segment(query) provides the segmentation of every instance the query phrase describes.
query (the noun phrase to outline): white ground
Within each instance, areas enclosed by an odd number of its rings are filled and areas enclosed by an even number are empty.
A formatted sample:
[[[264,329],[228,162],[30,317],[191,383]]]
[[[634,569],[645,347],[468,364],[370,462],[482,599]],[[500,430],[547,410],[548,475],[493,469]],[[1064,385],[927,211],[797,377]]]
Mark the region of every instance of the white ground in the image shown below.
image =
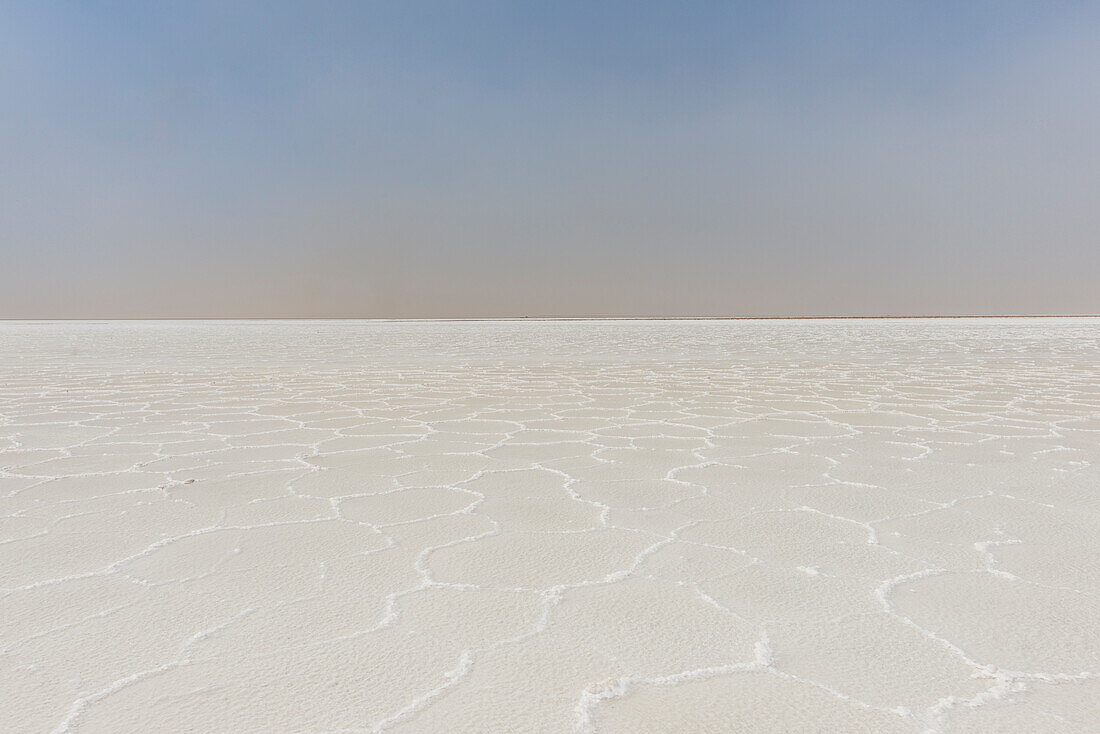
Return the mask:
[[[1097,731],[1100,699],[1100,320],[633,322],[0,323],[0,731],[104,732],[389,731],[396,732]]]

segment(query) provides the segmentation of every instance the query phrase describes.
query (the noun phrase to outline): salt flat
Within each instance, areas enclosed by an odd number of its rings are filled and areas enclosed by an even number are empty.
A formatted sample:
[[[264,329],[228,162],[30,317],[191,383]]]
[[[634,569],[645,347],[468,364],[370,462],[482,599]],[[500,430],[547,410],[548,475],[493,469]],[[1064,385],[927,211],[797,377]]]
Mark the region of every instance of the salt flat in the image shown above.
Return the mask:
[[[739,732],[743,731],[946,732],[1095,732],[1100,713],[1100,323],[1097,319],[969,320],[369,322],[9,322],[0,325],[0,728],[12,732],[292,731],[483,732]]]

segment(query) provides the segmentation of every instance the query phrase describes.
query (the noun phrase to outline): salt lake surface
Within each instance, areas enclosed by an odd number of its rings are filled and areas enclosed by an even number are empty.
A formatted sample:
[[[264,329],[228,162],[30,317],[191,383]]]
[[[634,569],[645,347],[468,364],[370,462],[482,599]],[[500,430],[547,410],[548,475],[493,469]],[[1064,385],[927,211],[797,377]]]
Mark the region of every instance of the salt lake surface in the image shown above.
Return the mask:
[[[54,322],[0,324],[0,728],[12,732],[292,731],[437,732],[737,732],[748,731],[945,732],[1096,732],[1100,706],[1100,319],[979,320],[364,322]]]

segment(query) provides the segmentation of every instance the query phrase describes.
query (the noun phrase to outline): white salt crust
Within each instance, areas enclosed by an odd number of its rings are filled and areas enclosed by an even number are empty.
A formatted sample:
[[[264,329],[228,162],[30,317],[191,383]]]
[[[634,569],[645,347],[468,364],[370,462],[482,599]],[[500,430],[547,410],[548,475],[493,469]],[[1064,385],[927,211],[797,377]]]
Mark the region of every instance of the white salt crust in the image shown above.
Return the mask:
[[[1093,731],[1100,709],[1100,319],[963,320],[374,322],[9,322],[0,324],[0,701],[0,730],[26,732],[221,731],[402,732]]]

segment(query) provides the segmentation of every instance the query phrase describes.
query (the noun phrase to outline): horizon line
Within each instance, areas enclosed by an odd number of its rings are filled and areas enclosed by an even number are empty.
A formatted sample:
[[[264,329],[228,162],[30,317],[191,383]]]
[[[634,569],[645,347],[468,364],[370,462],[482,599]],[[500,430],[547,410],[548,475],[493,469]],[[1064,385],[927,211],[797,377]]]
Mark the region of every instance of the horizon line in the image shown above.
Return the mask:
[[[944,315],[806,315],[790,316],[774,315],[752,316],[515,316],[403,317],[374,317],[344,316],[330,317],[286,316],[230,316],[208,317],[186,316],[130,317],[0,317],[0,322],[115,321],[375,321],[392,322],[415,321],[449,322],[458,321],[697,321],[797,320],[879,320],[902,319],[930,320],[934,319],[1083,318],[1100,318],[1100,313],[1082,313],[1078,314],[966,314]]]

